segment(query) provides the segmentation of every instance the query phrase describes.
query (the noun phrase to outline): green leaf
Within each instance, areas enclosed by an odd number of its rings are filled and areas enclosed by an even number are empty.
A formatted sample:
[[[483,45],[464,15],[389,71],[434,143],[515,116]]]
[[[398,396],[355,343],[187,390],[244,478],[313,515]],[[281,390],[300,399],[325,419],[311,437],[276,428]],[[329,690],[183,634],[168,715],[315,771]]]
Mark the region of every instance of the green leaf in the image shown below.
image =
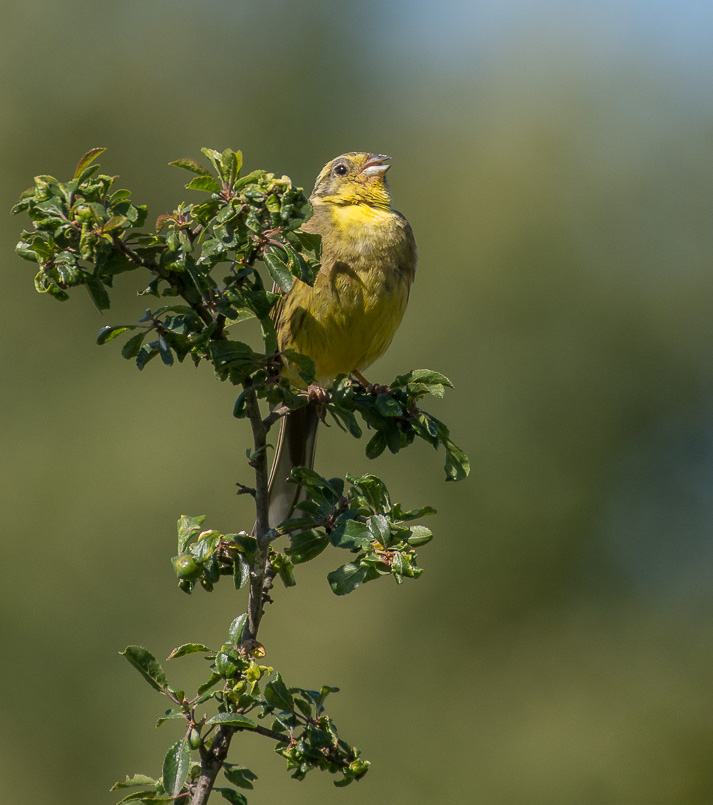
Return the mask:
[[[247,622],[247,613],[243,613],[234,619],[229,628],[229,637],[232,643],[237,644],[242,644],[244,628]]]
[[[300,242],[301,250],[304,254],[316,261],[320,261],[322,248],[322,241],[320,235],[305,232],[301,230],[297,230],[294,234]]]
[[[410,526],[411,535],[407,539],[408,544],[417,547],[424,545],[431,541],[433,536],[431,530],[424,526],[418,525]]]
[[[97,344],[102,345],[122,334],[127,331],[136,329],[136,325],[116,325],[112,326],[106,326],[100,329],[97,339]]]
[[[209,158],[212,163],[218,172],[220,168],[221,153],[213,149],[204,147],[200,149],[204,155]]]
[[[293,713],[295,707],[293,697],[282,679],[280,674],[276,672],[273,680],[267,683],[264,690],[264,696],[267,703],[273,707]]]
[[[363,494],[368,505],[374,512],[378,512],[388,510],[391,506],[389,493],[384,483],[378,476],[371,474],[367,474],[357,477],[347,474],[347,480]]]
[[[82,156],[77,165],[73,178],[76,179],[80,176],[86,167],[100,155],[108,149],[98,147],[91,149]]]
[[[134,802],[138,802],[142,805],[148,804],[153,805],[161,805],[164,803],[172,803],[171,799],[160,797],[158,797],[155,789],[151,789],[134,792],[124,797],[115,804],[118,805],[123,805],[123,803]]]
[[[348,430],[351,435],[356,438],[361,438],[362,434],[362,430],[357,421],[352,411],[346,409],[334,403],[328,403],[327,408],[341,429]]]
[[[215,724],[243,729],[252,729],[256,727],[256,723],[246,716],[236,713],[219,713],[206,721],[207,725]]]
[[[303,563],[312,560],[317,556],[326,548],[329,543],[329,537],[323,532],[318,530],[310,529],[290,536],[291,545],[285,549],[285,553],[297,564]]]
[[[410,510],[403,511],[399,503],[395,503],[393,509],[393,516],[394,520],[403,521],[408,521],[425,516],[429,516],[437,514],[437,510],[431,506],[426,506]]]
[[[296,586],[296,581],[294,571],[294,564],[290,557],[276,552],[273,558],[273,568],[276,566],[281,580],[285,587],[292,587]]]
[[[178,553],[182,554],[193,536],[197,535],[201,531],[202,525],[207,515],[192,517],[185,515],[181,515],[177,523],[178,539]]]
[[[125,657],[142,675],[151,686],[156,690],[160,692],[166,691],[169,687],[167,678],[161,666],[151,652],[143,647],[139,646],[129,645],[120,655]]]
[[[344,524],[333,531],[330,535],[331,544],[335,547],[351,550],[361,550],[369,547],[373,540],[373,535],[365,523],[354,520],[347,520]]]
[[[211,175],[210,171],[199,163],[192,159],[188,158],[182,158],[168,163],[169,165],[187,170],[200,176],[206,176],[210,177]]]
[[[211,654],[215,652],[208,647],[201,643],[186,643],[172,650],[166,659],[169,660],[195,653],[207,653]]]
[[[242,153],[239,151],[235,152],[233,149],[227,148],[220,154],[221,176],[228,185],[232,186],[238,178],[242,162]]]
[[[228,378],[234,383],[239,383],[252,371],[257,367],[257,361],[262,357],[257,354],[245,343],[236,341],[212,341],[209,346],[209,355],[218,376],[222,381]]]
[[[250,566],[246,559],[238,551],[231,552],[233,559],[233,578],[235,590],[240,589],[248,582],[250,571]]]
[[[199,176],[191,180],[186,186],[187,189],[196,190],[205,192],[216,193],[220,192],[220,186],[216,180],[210,175],[202,175],[204,176]]]
[[[426,385],[446,386],[453,389],[453,385],[447,377],[438,372],[425,369],[419,369],[413,370],[404,375],[398,376],[390,385],[391,388],[404,387],[412,383],[420,383]]]
[[[273,320],[267,316],[260,318],[261,333],[266,354],[274,354],[278,349],[278,345],[277,336]]]
[[[339,692],[339,688],[334,686],[323,685],[321,688],[317,698],[316,697],[316,702],[318,713],[321,713],[324,709],[323,705],[326,698],[329,694]]]
[[[163,716],[159,717],[156,723],[155,727],[158,728],[164,723],[169,720],[181,719],[185,718],[183,710],[174,708],[166,710]]]
[[[391,527],[386,517],[382,514],[374,514],[369,519],[369,527],[375,538],[377,540],[386,547],[388,547],[390,542]]]
[[[457,481],[465,479],[469,475],[470,469],[470,464],[467,455],[447,437],[442,439],[446,452],[445,470],[448,481]]]
[[[136,774],[131,777],[127,775],[125,781],[122,782],[118,781],[111,787],[110,791],[119,790],[140,785],[155,785],[158,781],[148,776],[141,774]]]
[[[285,293],[291,289],[294,282],[294,277],[288,266],[279,257],[275,249],[271,247],[264,253],[263,258],[265,263],[272,278],[278,287]]]
[[[197,688],[199,694],[203,694],[220,681],[224,678],[218,673],[213,672],[209,678]]]
[[[162,778],[164,787],[169,797],[176,797],[180,793],[187,778],[190,767],[191,760],[190,749],[187,738],[178,741],[170,747],[164,759],[163,768],[163,774]]]
[[[263,170],[259,169],[254,171],[253,171],[235,182],[233,188],[236,192],[246,186],[257,182],[267,173]]]

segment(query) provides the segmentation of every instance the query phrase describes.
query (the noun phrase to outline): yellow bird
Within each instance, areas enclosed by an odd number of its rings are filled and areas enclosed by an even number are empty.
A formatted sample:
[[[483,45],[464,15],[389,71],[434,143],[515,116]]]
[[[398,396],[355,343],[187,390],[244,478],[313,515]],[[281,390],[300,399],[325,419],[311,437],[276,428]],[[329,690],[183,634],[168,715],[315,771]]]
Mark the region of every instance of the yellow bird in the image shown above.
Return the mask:
[[[387,349],[403,317],[416,269],[416,245],[411,227],[404,216],[391,208],[391,200],[385,177],[390,157],[363,152],[349,152],[330,161],[319,174],[310,198],[315,212],[302,229],[322,236],[322,261],[313,288],[298,280],[277,304],[273,312],[280,351],[291,348],[310,357],[315,363],[317,384],[327,387],[337,375],[351,373],[362,379],[361,373]],[[286,481],[293,467],[313,465],[318,414],[313,404],[283,417],[270,478],[269,526],[274,527],[290,515],[299,498],[299,487]]]

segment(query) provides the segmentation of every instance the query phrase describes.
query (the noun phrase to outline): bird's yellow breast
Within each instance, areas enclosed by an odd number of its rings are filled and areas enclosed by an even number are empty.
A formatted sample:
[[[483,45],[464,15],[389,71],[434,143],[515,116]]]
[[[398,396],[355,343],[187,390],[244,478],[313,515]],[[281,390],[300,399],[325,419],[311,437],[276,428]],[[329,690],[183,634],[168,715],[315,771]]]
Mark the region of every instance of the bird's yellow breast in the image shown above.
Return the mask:
[[[293,348],[314,359],[318,383],[327,384],[338,374],[364,370],[386,350],[405,311],[416,262],[415,246],[410,228],[402,216],[389,208],[361,203],[349,204],[315,203],[315,214],[305,227],[322,235],[322,264],[313,288],[297,281],[284,300],[277,324],[279,349]]]

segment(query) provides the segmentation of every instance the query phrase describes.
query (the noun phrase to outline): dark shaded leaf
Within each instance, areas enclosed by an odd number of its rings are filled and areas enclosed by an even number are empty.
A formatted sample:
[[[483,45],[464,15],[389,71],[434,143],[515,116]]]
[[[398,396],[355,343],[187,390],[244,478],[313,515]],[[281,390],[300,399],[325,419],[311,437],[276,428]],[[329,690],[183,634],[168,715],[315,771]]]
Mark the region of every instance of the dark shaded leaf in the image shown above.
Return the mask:
[[[403,409],[395,399],[387,394],[379,394],[376,399],[375,406],[376,409],[382,416],[389,417],[401,416],[403,413]]]
[[[248,800],[243,794],[233,789],[221,787],[215,787],[214,790],[220,793],[222,797],[233,805],[248,805]]]
[[[387,443],[385,434],[381,431],[377,431],[368,442],[366,446],[366,456],[370,459],[374,459],[383,453]]]
[[[98,310],[102,311],[110,308],[110,301],[108,293],[105,287],[100,280],[92,275],[87,275],[86,280],[86,286],[89,292],[91,298]]]
[[[258,779],[256,774],[249,769],[245,767],[230,763],[224,763],[224,772],[226,779],[234,785],[240,788],[253,789],[252,782]]]

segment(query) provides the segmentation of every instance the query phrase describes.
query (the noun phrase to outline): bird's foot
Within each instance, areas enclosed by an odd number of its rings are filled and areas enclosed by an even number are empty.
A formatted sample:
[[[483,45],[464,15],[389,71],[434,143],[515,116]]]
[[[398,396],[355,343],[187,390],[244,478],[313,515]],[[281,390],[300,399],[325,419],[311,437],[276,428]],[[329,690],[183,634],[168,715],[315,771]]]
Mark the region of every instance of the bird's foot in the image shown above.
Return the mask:
[[[327,404],[329,401],[329,396],[326,389],[316,384],[312,384],[308,387],[307,394],[310,404],[314,405],[320,421],[326,425]]]
[[[330,400],[326,389],[316,384],[311,384],[307,390],[307,395],[310,403],[320,406],[324,406]]]

